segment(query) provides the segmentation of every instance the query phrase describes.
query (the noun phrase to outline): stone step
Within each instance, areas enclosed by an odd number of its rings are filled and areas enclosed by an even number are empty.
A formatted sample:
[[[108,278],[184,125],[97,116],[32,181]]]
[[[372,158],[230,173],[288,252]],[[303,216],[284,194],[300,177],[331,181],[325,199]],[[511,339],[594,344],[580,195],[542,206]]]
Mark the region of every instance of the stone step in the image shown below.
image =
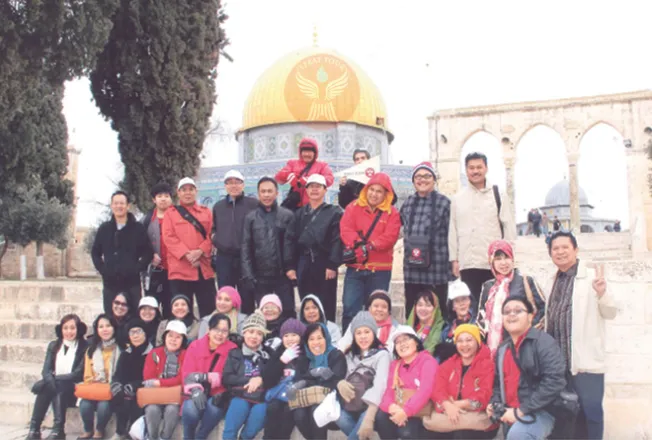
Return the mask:
[[[42,363],[27,362],[15,360],[11,360],[9,361],[0,361],[0,387],[7,389],[11,389],[29,391],[35,382],[41,379]]]
[[[44,301],[34,302],[23,301],[9,302],[5,302],[0,310],[0,319],[24,319],[45,320],[49,321],[54,320],[58,320],[66,314],[75,313],[89,326],[97,315],[103,312],[103,306],[102,302],[99,298],[79,303]]]
[[[0,345],[0,361],[13,361],[34,363],[42,365],[46,356],[47,346],[50,340],[24,339],[4,339]]]
[[[98,299],[102,299],[102,285],[100,281],[90,282],[55,282],[49,280],[45,281],[1,282],[0,283],[0,302],[37,302],[41,301],[66,302],[81,304],[89,300]]]
[[[0,340],[11,339],[55,339],[55,326],[60,322],[52,320],[48,321],[43,320],[35,321],[29,321],[13,319],[2,319],[0,322]]]

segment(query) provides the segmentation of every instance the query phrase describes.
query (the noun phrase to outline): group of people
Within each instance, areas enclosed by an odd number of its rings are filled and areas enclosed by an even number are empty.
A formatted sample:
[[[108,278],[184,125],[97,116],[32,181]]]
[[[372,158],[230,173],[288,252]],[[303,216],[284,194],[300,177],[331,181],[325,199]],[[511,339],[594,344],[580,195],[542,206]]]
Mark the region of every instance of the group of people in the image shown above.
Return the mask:
[[[112,219],[99,228],[91,256],[102,277],[105,312],[95,319],[88,339],[85,324],[75,315],[63,316],[44,364],[43,379],[33,386],[36,400],[28,438],[39,439],[42,420],[50,404],[56,415],[51,439],[64,438],[65,410],[78,397],[85,432],[80,438],[102,438],[111,415],[115,412],[119,439],[141,416],[149,439],[169,439],[180,420],[186,439],[205,439],[223,418],[225,439],[252,439],[263,429],[265,439],[288,439],[295,426],[306,439],[325,439],[328,430],[339,429],[352,439],[369,439],[375,430],[382,438],[493,438],[502,423],[509,438],[545,438],[561,428],[573,438],[603,438],[604,322],[618,313],[599,266],[595,271],[579,261],[575,236],[560,230],[549,243],[550,256],[558,269],[542,287],[531,277],[517,271],[512,245],[516,232],[508,198],[486,181],[487,157],[477,152],[465,158],[469,185],[450,199],[435,190],[436,172],[428,161],[415,166],[412,175],[415,191],[398,210],[390,176],[377,172],[366,184],[340,179],[340,207],[324,202],[327,188],[335,181],[328,165],[317,160],[318,148],[315,140],[305,139],[299,143],[299,160],[292,160],[275,176],[258,180],[258,199],[244,196],[244,175],[233,169],[223,179],[228,195],[211,209],[198,204],[195,181],[186,177],[177,184],[178,205],[172,205],[172,188],[160,183],[151,190],[155,207],[139,223],[129,211],[128,194],[118,191],[111,197]],[[403,227],[405,317],[392,313],[393,300],[389,290],[394,249]],[[336,324],[338,267],[345,264],[341,327]],[[292,185],[282,204],[277,204],[279,183]],[[355,150],[354,161],[369,159],[367,151]],[[109,393],[89,393],[96,383],[108,388]],[[573,395],[582,407],[578,418],[572,409]],[[301,303],[296,307],[293,288],[297,285]]]

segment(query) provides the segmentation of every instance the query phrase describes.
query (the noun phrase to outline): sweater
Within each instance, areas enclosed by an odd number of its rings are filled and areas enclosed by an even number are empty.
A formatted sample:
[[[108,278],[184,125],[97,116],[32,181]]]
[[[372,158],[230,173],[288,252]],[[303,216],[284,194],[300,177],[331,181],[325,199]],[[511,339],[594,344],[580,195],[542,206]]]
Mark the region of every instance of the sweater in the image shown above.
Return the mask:
[[[347,379],[360,364],[375,369],[375,374],[372,386],[363,394],[362,399],[366,404],[379,406],[387,386],[386,378],[389,374],[389,366],[391,361],[391,357],[388,351],[384,349],[381,349],[372,355],[367,357],[363,357],[357,356],[350,352],[346,354],[347,368]]]

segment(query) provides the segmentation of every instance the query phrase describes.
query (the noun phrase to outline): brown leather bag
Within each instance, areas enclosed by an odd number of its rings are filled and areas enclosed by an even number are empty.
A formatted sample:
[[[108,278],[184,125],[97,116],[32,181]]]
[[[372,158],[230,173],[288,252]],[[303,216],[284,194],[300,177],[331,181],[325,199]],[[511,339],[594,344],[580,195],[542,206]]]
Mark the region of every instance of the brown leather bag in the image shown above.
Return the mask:
[[[158,405],[181,404],[182,398],[182,387],[180,386],[166,387],[140,388],[137,391],[137,404],[142,408],[148,405]]]
[[[77,398],[94,401],[109,401],[113,398],[110,387],[110,384],[106,383],[81,383],[75,385],[75,395]]]
[[[398,373],[402,362],[399,362],[396,367],[394,372],[393,385],[395,396],[395,403],[402,408],[416,392],[418,390],[402,388],[404,387],[403,381],[400,378]],[[418,417],[422,418],[431,414],[433,407],[432,401],[428,400],[427,404],[413,417]]]
[[[430,431],[444,433],[462,430],[485,431],[491,428],[492,424],[489,418],[485,412],[466,411],[460,412],[458,423],[452,423],[446,414],[440,413],[433,411],[431,415],[424,417],[423,422],[424,427]]]

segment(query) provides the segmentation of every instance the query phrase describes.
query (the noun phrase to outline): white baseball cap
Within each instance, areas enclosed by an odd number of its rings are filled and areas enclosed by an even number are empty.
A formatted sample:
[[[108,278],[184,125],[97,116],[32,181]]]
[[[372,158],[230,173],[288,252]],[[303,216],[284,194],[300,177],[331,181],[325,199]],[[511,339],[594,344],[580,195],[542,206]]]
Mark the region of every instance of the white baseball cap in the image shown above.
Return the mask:
[[[143,296],[140,301],[138,308],[142,307],[147,306],[157,309],[158,309],[159,305],[157,299],[152,296]]]
[[[185,177],[181,179],[178,184],[178,190],[182,188],[185,185],[189,184],[195,187],[196,188],[197,186],[195,182],[192,178],[188,177]]]
[[[418,339],[418,337],[415,331],[412,326],[406,325],[400,325],[396,327],[397,328],[393,331],[392,338],[392,343],[395,343],[396,340],[399,336],[404,335],[410,335]]]
[[[244,182],[244,177],[240,171],[233,169],[227,172],[224,177],[224,181],[225,183],[228,179],[233,178],[238,179]]]
[[[308,177],[308,178],[306,182],[306,187],[310,185],[311,183],[315,183],[325,186],[323,187],[327,187],[326,181],[324,177],[320,174],[313,174]]]
[[[449,284],[448,295],[448,300],[451,301],[455,300],[456,298],[465,297],[470,297],[471,295],[470,289],[468,288],[467,284],[460,279],[457,279]]]
[[[181,321],[179,320],[171,320],[167,323],[165,331],[173,331],[177,333],[182,335],[187,336],[187,328],[185,324]]]

